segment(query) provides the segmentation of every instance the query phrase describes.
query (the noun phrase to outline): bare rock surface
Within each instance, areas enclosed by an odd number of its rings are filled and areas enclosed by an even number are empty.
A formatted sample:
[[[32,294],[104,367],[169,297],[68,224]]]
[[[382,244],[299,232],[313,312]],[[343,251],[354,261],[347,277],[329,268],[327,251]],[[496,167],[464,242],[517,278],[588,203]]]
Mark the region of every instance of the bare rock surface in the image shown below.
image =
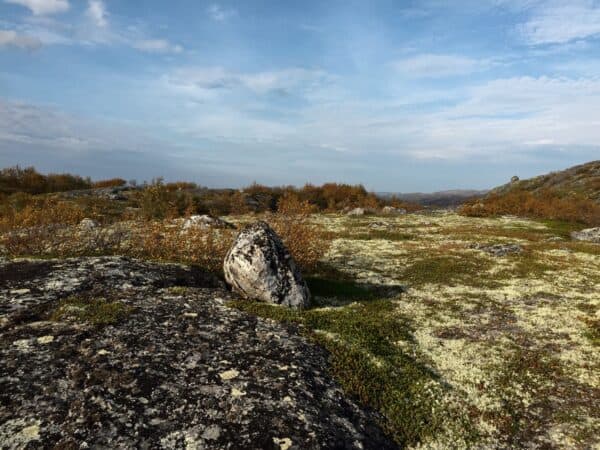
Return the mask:
[[[518,244],[513,243],[501,244],[491,244],[473,243],[468,247],[475,249],[483,251],[493,256],[500,257],[505,256],[511,254],[518,254],[522,252],[522,246]]]
[[[580,231],[572,232],[571,237],[576,240],[587,241],[596,243],[600,243],[600,227],[595,227],[597,228],[592,228],[584,229]]]
[[[233,290],[245,298],[297,308],[304,308],[310,305],[310,293],[302,276],[291,255],[278,236],[266,222],[259,221],[248,226],[240,232],[224,260],[224,272],[226,281],[231,285]]]
[[[178,448],[211,449],[229,448],[268,449],[357,448],[385,449],[394,447],[375,424],[377,417],[348,399],[327,373],[327,353],[298,335],[297,329],[254,317],[226,306],[232,295],[219,279],[198,270],[180,265],[147,263],[119,257],[54,260],[0,260],[0,443],[2,448]],[[55,312],[67,298],[79,298],[81,302],[102,298],[126,312],[118,321],[101,325],[68,316],[57,319]]]

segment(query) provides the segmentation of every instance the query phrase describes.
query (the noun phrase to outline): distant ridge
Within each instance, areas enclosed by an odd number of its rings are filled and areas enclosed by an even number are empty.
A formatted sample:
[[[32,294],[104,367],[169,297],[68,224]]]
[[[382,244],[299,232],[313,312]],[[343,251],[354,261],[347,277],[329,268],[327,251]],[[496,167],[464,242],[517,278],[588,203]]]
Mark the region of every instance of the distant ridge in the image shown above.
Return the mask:
[[[487,194],[488,190],[448,190],[429,193],[401,193],[381,192],[376,194],[383,198],[389,198],[394,196],[401,200],[422,205],[428,207],[438,207],[443,208],[459,206],[469,200],[482,197]]]

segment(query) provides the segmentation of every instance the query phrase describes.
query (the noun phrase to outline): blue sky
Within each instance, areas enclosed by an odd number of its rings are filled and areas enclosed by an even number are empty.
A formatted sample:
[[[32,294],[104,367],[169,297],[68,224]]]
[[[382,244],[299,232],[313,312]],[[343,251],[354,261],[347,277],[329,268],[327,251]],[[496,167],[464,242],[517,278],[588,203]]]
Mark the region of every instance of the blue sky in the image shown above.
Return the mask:
[[[0,165],[34,165],[41,171],[68,171],[99,177],[190,179],[209,186],[240,186],[256,181],[270,185],[333,181],[361,183],[377,191],[430,191],[453,188],[485,188],[504,183],[514,174],[526,177],[600,158],[600,0],[364,1],[242,1],[238,2],[86,0],[0,0]]]

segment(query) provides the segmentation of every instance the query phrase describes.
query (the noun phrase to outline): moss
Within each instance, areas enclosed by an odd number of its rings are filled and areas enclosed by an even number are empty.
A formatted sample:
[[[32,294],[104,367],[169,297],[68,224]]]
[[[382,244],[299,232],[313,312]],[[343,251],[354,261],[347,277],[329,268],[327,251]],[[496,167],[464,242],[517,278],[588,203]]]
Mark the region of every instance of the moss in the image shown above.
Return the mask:
[[[124,320],[132,312],[132,308],[127,306],[122,303],[117,301],[111,302],[103,298],[90,298],[71,296],[60,301],[58,306],[49,319],[54,321],[73,320],[77,322],[83,322],[91,324],[95,326],[103,326],[115,324]]]
[[[540,222],[544,224],[551,233],[565,238],[570,238],[571,232],[581,230],[585,226],[582,224],[557,220],[541,220]]]
[[[303,324],[312,338],[321,344],[330,352],[332,373],[347,392],[358,397],[361,402],[378,410],[383,416],[383,428],[402,446],[415,445],[433,436],[452,419],[458,421],[463,431],[469,427],[459,416],[453,417],[452,411],[436,408],[437,403],[445,390],[449,389],[422,361],[416,349],[411,325],[408,319],[396,313],[394,301],[380,299],[355,303],[339,308],[321,308],[302,311],[295,311],[281,307],[259,303],[242,301],[231,303],[236,307],[250,313],[277,320]]]
[[[490,262],[486,259],[472,255],[465,254],[460,256],[434,256],[419,260],[414,263],[404,270],[402,275],[402,279],[407,281],[412,285],[422,285],[428,283],[442,284],[451,285],[459,281],[468,285],[475,283],[479,285],[485,281],[486,273],[490,266]]]

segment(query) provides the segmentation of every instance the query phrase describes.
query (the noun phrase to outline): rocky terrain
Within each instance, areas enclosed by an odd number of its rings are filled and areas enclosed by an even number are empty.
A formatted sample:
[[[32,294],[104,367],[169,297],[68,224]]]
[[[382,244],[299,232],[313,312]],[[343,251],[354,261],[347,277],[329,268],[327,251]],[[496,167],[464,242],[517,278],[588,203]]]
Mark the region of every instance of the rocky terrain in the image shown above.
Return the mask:
[[[119,257],[83,257],[58,260],[3,260],[0,264],[0,448],[185,448],[189,449],[216,448],[297,449],[320,448],[397,448],[379,429],[377,414],[361,407],[345,395],[328,373],[328,353],[300,336],[298,328],[255,317],[227,306],[234,297],[218,278],[187,266],[143,262]]]

